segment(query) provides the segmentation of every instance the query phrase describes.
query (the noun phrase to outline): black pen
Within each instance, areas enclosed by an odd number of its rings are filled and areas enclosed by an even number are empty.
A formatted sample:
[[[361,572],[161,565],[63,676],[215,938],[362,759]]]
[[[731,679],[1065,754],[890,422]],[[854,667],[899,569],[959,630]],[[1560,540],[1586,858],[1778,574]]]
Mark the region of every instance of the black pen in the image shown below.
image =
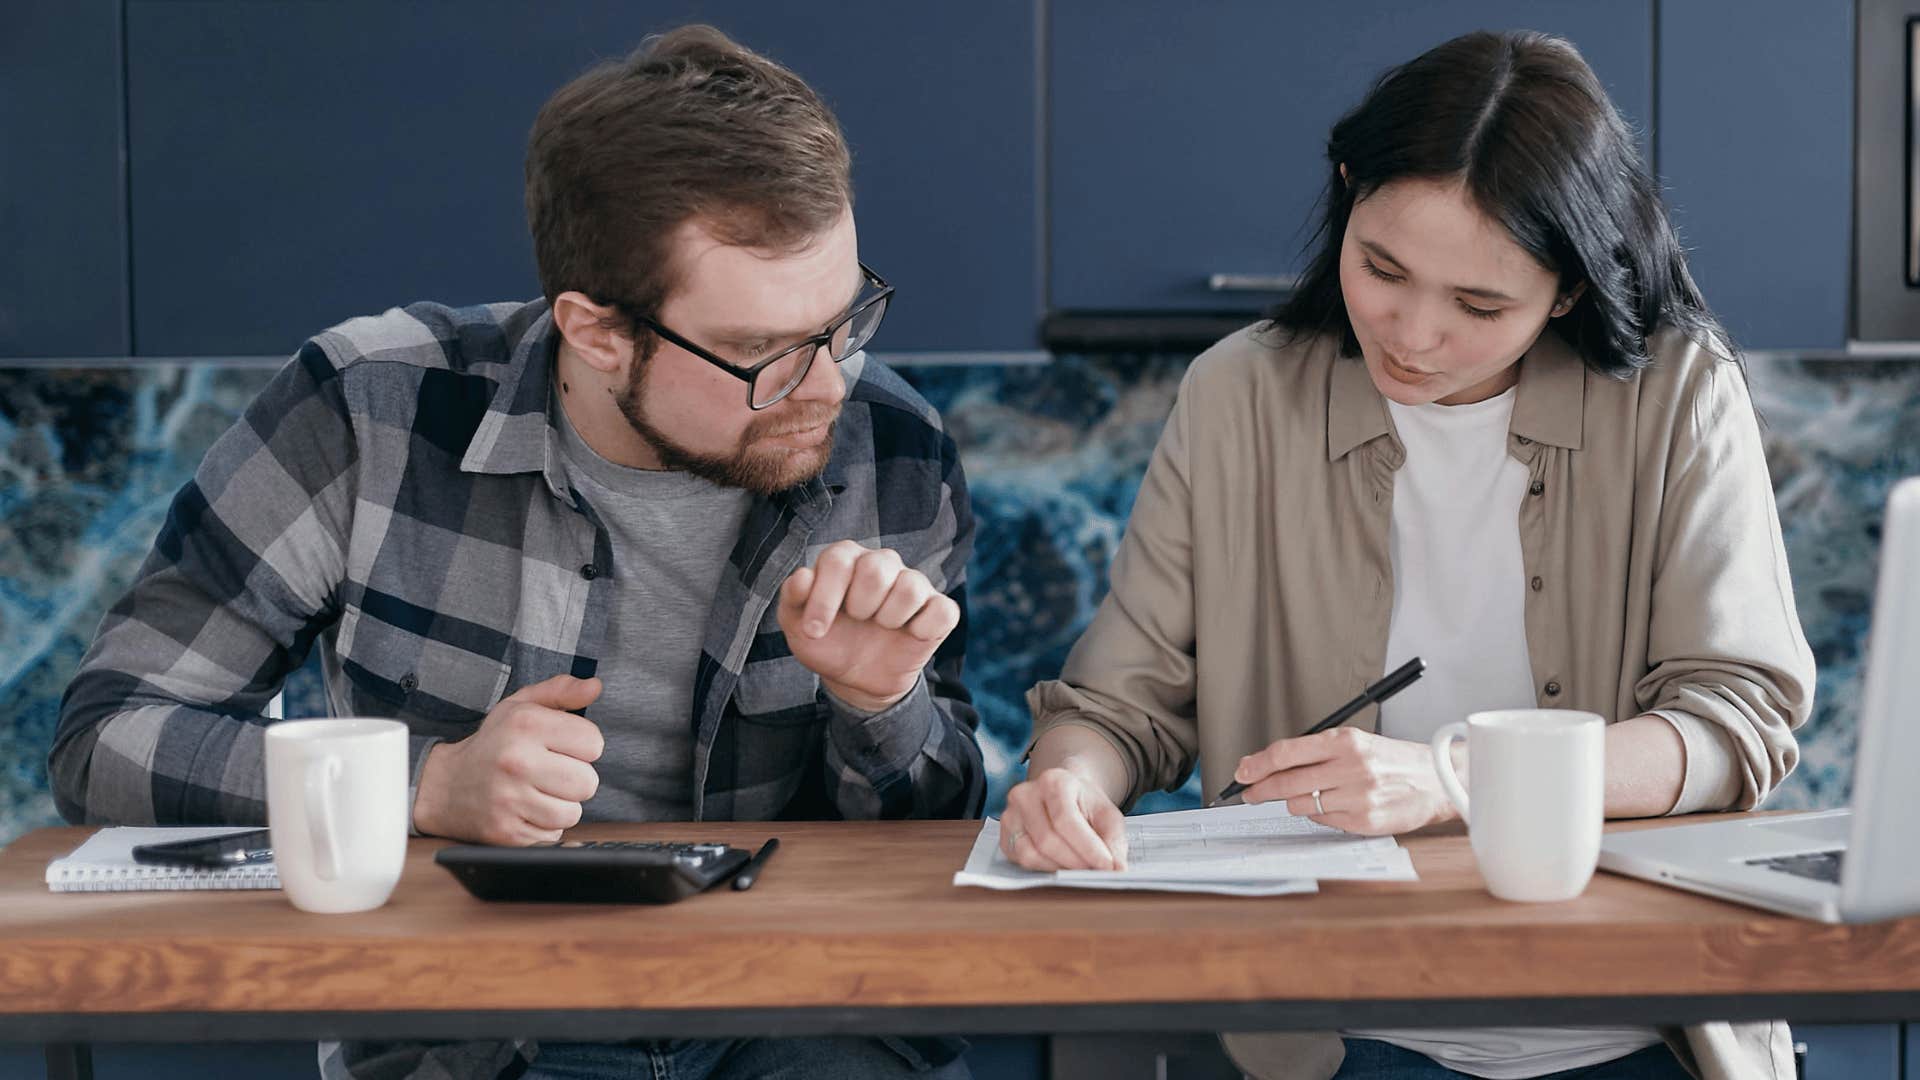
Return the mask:
[[[1369,704],[1385,701],[1421,677],[1425,666],[1421,658],[1415,657],[1381,679],[1362,690],[1360,694],[1308,729],[1302,736],[1320,733],[1335,727]],[[1236,781],[1227,786],[1208,806],[1216,805],[1243,792],[1249,786]]]
[[[753,885],[758,875],[779,845],[778,838],[769,838],[732,879],[732,889],[737,890],[746,890]]]

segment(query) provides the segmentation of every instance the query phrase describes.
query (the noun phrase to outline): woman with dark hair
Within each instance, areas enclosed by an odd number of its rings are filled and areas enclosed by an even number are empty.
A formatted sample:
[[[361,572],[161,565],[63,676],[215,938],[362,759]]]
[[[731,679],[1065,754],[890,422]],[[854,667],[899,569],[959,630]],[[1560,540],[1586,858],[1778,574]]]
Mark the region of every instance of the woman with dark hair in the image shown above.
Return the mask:
[[[1034,687],[1029,779],[1010,792],[1001,837],[1009,858],[1034,869],[1125,865],[1124,809],[1153,788],[1178,788],[1199,760],[1207,792],[1242,781],[1248,801],[1286,800],[1291,811],[1354,833],[1395,834],[1454,818],[1426,748],[1434,730],[1475,710],[1533,707],[1581,709],[1606,717],[1606,813],[1617,818],[1756,807],[1796,764],[1794,729],[1808,717],[1815,669],[1797,619],[1758,428],[1740,364],[1702,299],[1627,127],[1574,47],[1541,33],[1475,34],[1453,40],[1384,75],[1332,132],[1320,246],[1296,294],[1268,321],[1231,335],[1194,361],[1145,477],[1101,607],[1057,679]],[[1784,1023],[1671,1029],[1616,1027],[1403,1030],[1225,1037],[1241,1066],[1262,1077],[1676,1077],[1792,1069]],[[1429,664],[1424,680],[1343,728],[1302,737],[1312,722],[1415,654]]]

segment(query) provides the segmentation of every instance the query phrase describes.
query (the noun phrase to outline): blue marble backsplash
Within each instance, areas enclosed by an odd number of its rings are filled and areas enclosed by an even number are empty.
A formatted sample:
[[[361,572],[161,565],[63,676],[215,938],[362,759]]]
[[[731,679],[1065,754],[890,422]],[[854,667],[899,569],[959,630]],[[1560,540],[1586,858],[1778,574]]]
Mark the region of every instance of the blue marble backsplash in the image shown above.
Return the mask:
[[[0,843],[58,819],[47,791],[44,764],[63,689],[107,606],[124,590],[158,530],[170,499],[210,444],[271,374],[263,369],[206,365],[64,370],[0,369]],[[1184,356],[1064,356],[1045,366],[913,367],[904,372],[945,415],[965,458],[980,531],[971,570],[968,678],[982,716],[981,740],[991,779],[989,809],[997,812],[1017,771],[1029,724],[1022,696],[1034,682],[1054,675],[1107,588],[1106,569],[1188,358]],[[1765,359],[1750,360],[1803,623],[1820,666],[1816,714],[1801,735],[1803,763],[1769,804],[1783,809],[1843,804],[1850,782],[1855,720],[1884,496],[1894,479],[1920,473],[1920,362]],[[288,689],[288,715],[317,715],[325,708],[311,665]],[[1185,791],[1152,796],[1143,809],[1197,805],[1198,790],[1192,783]]]

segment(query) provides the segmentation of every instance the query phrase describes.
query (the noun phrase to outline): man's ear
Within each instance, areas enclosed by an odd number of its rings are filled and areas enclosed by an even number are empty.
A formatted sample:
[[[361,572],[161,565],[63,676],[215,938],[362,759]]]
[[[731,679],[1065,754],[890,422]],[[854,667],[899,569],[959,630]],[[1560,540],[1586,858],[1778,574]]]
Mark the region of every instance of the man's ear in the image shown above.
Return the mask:
[[[617,375],[624,373],[633,356],[633,340],[618,329],[622,316],[611,306],[597,303],[578,291],[569,291],[559,295],[551,306],[555,325],[572,351],[591,368],[604,374]]]
[[[1550,311],[1550,317],[1559,317],[1568,313],[1584,293],[1587,286],[1586,281],[1581,281],[1559,299]]]

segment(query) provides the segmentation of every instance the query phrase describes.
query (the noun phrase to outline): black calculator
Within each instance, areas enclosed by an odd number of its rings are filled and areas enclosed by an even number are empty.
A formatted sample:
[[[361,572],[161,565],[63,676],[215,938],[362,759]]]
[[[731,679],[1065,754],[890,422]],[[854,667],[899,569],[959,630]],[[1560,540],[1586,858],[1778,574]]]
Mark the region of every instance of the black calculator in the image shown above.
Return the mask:
[[[454,845],[439,850],[434,857],[476,898],[493,901],[596,903],[666,903],[683,899],[730,877],[750,860],[749,851],[724,844],[645,841],[566,841],[556,844],[515,847],[483,845]]]

